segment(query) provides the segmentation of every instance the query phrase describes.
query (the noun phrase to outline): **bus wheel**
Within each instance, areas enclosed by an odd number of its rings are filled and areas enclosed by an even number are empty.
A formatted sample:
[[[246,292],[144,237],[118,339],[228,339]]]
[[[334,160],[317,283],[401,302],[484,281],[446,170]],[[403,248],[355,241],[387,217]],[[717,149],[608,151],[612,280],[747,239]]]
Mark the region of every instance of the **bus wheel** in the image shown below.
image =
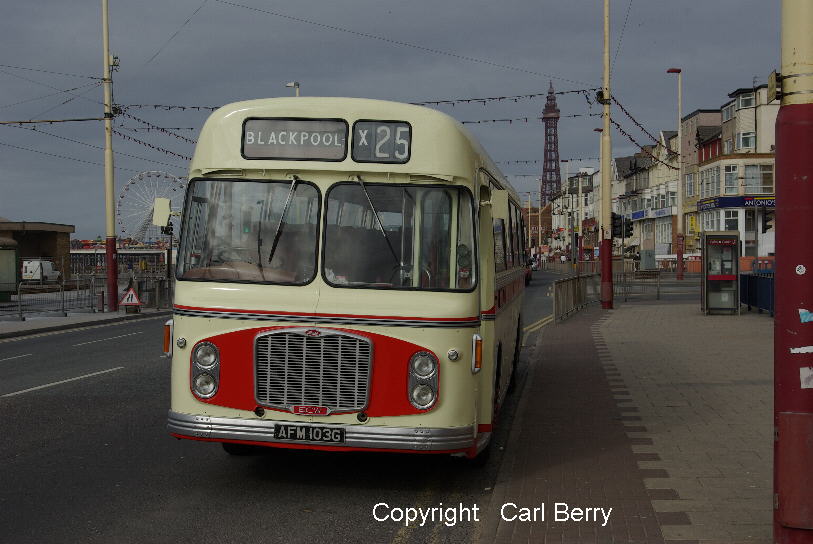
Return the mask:
[[[230,455],[238,456],[242,456],[251,455],[257,453],[257,447],[248,444],[225,442],[221,443],[224,451]]]

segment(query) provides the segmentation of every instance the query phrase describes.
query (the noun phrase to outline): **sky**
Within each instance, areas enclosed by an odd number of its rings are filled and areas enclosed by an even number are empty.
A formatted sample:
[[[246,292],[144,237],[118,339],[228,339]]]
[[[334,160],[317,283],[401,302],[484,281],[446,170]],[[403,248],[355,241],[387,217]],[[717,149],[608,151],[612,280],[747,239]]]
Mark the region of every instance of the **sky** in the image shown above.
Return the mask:
[[[218,106],[239,100],[292,95],[285,82],[300,81],[302,95],[363,97],[408,102],[420,102],[542,94],[533,98],[433,106],[463,122],[529,118],[529,122],[467,124],[518,191],[536,191],[543,165],[544,125],[539,120],[551,82],[557,92],[600,87],[602,75],[602,1],[504,0],[411,0],[280,1],[260,0],[110,0],[110,51],[121,63],[114,75],[114,102],[125,110],[114,121],[115,194],[126,210],[138,209],[139,190],[184,179],[194,141],[209,111],[189,106]],[[768,74],[779,66],[779,2],[748,0],[611,0],[612,94],[640,124],[655,136],[661,130],[677,130],[677,81],[665,71],[673,66],[683,69],[683,112],[720,107],[734,89],[766,82]],[[0,54],[0,121],[95,118],[103,115],[101,2],[94,0],[18,2],[3,0],[0,27],[5,43]],[[40,221],[76,225],[76,238],[105,237],[103,123],[98,121],[47,124],[0,126],[0,216],[17,221]],[[558,133],[560,158],[573,159],[567,168],[598,167],[599,136],[592,129],[601,126],[600,107],[579,92],[556,96],[561,114]],[[639,144],[652,143],[631,119],[614,106],[612,115]],[[631,155],[638,147],[613,130],[613,156]],[[137,178],[144,171],[162,171],[161,177]],[[154,105],[186,107],[166,109]]]

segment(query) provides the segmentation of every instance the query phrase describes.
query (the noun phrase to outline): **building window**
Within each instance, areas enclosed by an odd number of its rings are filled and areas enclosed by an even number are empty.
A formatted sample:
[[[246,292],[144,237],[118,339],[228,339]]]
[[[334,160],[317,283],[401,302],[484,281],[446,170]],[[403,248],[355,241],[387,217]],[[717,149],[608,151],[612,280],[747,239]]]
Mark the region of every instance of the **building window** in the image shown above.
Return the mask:
[[[740,95],[737,102],[738,106],[738,109],[754,107],[755,103],[755,96],[753,92],[752,93],[748,93]]]
[[[732,119],[733,115],[734,108],[734,104],[732,101],[732,103],[726,106],[722,109],[722,121],[724,122],[729,120]]]
[[[773,193],[774,188],[773,171],[773,165],[769,164],[761,165],[745,165],[745,180],[744,182],[746,194],[750,194]]]
[[[743,132],[737,134],[737,149],[750,149],[755,147],[755,132]]]
[[[739,194],[739,187],[738,178],[737,165],[725,165],[725,172],[724,176],[725,180],[725,195],[735,195]]]
[[[686,222],[687,220],[687,225],[685,231],[690,235],[694,235],[697,230],[697,224],[696,217],[693,213],[689,215],[685,216]]]
[[[773,164],[764,164],[760,165],[761,187],[761,192],[764,193],[770,194],[774,192],[774,181]]]
[[[745,210],[745,232],[754,232],[756,229],[756,223],[755,210]]]
[[[731,154],[733,151],[733,140],[731,139],[726,139],[724,143],[724,154]]]
[[[739,216],[739,210],[725,210],[724,212],[725,220],[724,224],[725,230],[731,231],[735,231],[739,230],[739,224],[738,226]]]
[[[700,194],[701,198],[705,198],[720,195],[720,167],[714,167],[701,171],[700,177]]]
[[[670,244],[672,241],[672,226],[671,221],[658,221],[656,227],[656,243],[663,244]]]
[[[672,206],[676,206],[677,194],[675,191],[669,191],[668,196],[668,200],[667,205],[671,207]]]
[[[684,181],[685,189],[685,193],[687,197],[691,197],[695,195],[694,173],[690,173],[685,175],[685,183]]]
[[[715,231],[719,230],[719,210],[712,210],[703,212],[703,219],[702,217],[704,231]]]

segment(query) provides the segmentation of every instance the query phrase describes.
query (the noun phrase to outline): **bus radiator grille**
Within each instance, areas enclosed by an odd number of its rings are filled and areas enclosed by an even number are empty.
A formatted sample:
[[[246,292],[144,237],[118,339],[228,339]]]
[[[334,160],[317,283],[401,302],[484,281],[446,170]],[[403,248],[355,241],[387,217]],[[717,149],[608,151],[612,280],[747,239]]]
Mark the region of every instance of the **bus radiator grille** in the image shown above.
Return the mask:
[[[365,338],[322,329],[299,329],[273,332],[258,337],[255,344],[256,397],[259,403],[264,406],[288,410],[297,405],[328,407],[331,412],[345,412],[360,411],[366,408],[368,399],[372,348],[370,341]]]

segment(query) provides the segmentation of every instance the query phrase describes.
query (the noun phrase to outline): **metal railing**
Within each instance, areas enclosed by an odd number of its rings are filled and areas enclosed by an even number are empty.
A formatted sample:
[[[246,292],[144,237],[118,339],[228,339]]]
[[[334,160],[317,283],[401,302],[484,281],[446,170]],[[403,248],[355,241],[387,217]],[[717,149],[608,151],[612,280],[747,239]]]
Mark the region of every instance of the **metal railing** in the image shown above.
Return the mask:
[[[52,314],[66,316],[68,312],[90,312],[94,311],[98,286],[94,278],[86,277],[56,282],[43,282],[39,280],[21,281],[16,287],[15,300],[0,306],[0,313],[7,313],[12,309],[19,320],[24,320],[26,314]]]
[[[739,274],[740,299],[740,303],[747,306],[748,312],[755,306],[759,314],[764,310],[769,312],[771,317],[774,317],[774,275],[771,273],[755,273],[751,274]]]
[[[563,262],[559,261],[542,261],[540,269],[541,270],[564,275],[578,275],[601,274],[601,263],[597,260],[592,261],[580,261],[577,263],[570,261]],[[618,258],[613,259],[613,273],[620,273],[624,271],[631,272],[637,269],[638,262],[628,259],[622,261],[619,256]]]
[[[553,285],[553,310],[554,322],[562,321],[588,304],[600,301],[600,274],[590,274],[571,277],[555,281]]]
[[[643,270],[641,271],[627,272],[614,274],[613,279],[613,288],[614,296],[623,297],[624,301],[633,296],[650,295],[654,295],[656,300],[660,300],[661,288],[661,280],[662,274],[660,270]]]
[[[25,320],[26,316],[38,315],[43,316],[67,316],[69,312],[89,312],[104,311],[105,281],[90,275],[79,278],[54,282],[42,282],[38,280],[19,282],[9,300],[0,301],[0,319],[13,320]],[[171,307],[171,286],[167,279],[140,279],[132,283],[138,295],[143,307],[160,309]],[[119,292],[123,294],[122,286],[127,284],[119,284]]]

